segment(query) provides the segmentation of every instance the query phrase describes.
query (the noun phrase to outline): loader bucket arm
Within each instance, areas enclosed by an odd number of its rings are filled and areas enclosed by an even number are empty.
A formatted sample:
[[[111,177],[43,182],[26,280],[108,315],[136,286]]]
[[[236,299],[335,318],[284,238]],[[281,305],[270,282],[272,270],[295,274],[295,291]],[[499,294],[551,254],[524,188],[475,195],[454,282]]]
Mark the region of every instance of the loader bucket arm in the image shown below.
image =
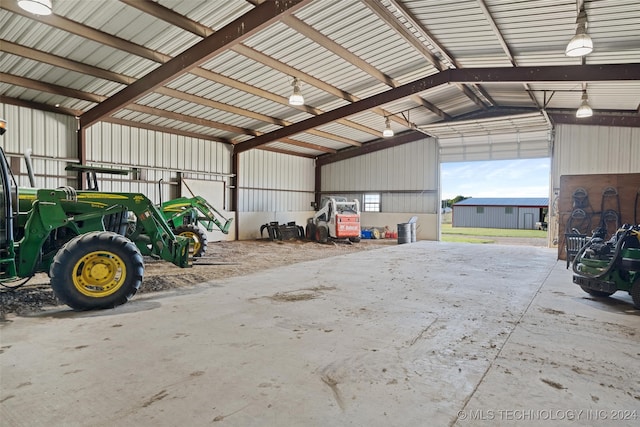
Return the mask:
[[[213,231],[213,224],[224,234],[228,234],[233,218],[227,219],[206,200],[200,196],[196,196],[192,198],[186,198],[184,197],[173,199],[162,204],[161,208],[165,216],[170,216],[169,221],[173,221],[176,226],[181,224],[175,224],[177,217],[181,216],[190,211],[194,211],[197,216],[197,221],[205,227],[209,231]]]
[[[198,218],[208,230],[208,231],[212,231],[211,223],[215,224],[224,234],[228,234],[233,218],[226,218],[206,200],[199,196],[195,196],[196,207],[203,216]],[[204,224],[209,220],[209,224]],[[222,220],[218,219],[219,216]]]
[[[139,239],[135,239],[134,242],[143,254],[150,252],[149,255],[157,257],[170,262],[182,268],[191,267],[193,262],[192,253],[193,240],[182,236],[176,236],[164,220],[162,215],[155,205],[150,204],[147,210],[141,212],[136,214],[138,221],[144,229],[144,233]]]

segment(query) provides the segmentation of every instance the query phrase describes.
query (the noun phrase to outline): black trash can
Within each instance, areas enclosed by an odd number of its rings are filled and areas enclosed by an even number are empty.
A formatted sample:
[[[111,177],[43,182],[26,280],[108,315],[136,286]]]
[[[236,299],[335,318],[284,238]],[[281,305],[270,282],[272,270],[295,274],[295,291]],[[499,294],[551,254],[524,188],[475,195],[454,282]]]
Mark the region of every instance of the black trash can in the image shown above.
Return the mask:
[[[407,223],[400,223],[402,224],[397,224],[398,234],[397,241],[398,239],[398,244],[411,243],[411,224]]]

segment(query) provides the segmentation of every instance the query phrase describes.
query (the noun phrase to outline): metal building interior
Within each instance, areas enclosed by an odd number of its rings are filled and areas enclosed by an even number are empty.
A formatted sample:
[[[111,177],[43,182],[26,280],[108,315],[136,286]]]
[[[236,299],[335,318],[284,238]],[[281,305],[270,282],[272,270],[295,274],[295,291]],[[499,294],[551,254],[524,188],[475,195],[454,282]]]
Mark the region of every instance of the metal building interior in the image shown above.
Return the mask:
[[[422,137],[473,134],[465,128],[482,119],[506,116],[501,125],[510,124],[508,117],[528,113],[533,115],[520,126],[533,128],[541,122],[637,126],[639,58],[637,1],[557,2],[470,1],[462,2],[384,1],[296,1],[266,2],[238,0],[219,2],[107,1],[98,8],[91,2],[58,1],[53,15],[40,16],[24,11],[13,1],[2,2],[2,102],[79,117],[81,161],[83,130],[98,122],[111,122],[232,144],[235,155],[256,148],[307,157],[331,159],[340,153],[371,150],[370,143],[379,140],[387,118],[396,136],[388,145]],[[587,57],[567,57],[564,52],[567,41],[575,34],[577,17],[580,10],[586,11],[588,32],[597,42],[597,48]],[[577,122],[574,114],[585,92],[595,115]],[[305,104],[292,107],[288,101],[295,78]],[[499,133],[500,124],[488,123],[474,132]]]
[[[69,157],[80,163],[141,164],[148,159],[124,159],[92,152],[92,130],[130,128],[219,143],[229,152],[219,165],[198,168],[211,173],[221,167],[229,190],[225,204],[229,212],[242,210],[239,177],[243,175],[242,154],[257,149],[312,159],[312,192],[317,203],[322,192],[353,189],[323,188],[323,166],[426,138],[438,139],[438,162],[551,156],[553,133],[560,124],[638,127],[639,84],[638,10],[636,1],[442,2],[406,1],[189,1],[185,2],[109,1],[96,8],[92,2],[57,1],[53,15],[33,15],[9,0],[2,2],[2,103],[76,117],[78,131],[64,154],[34,151],[34,155]],[[587,57],[570,57],[565,54],[567,41],[585,26],[598,45]],[[593,110],[592,117],[576,119],[575,112],[584,97]],[[303,105],[292,106],[288,100],[295,87],[303,96]],[[437,184],[410,189],[437,192]],[[386,126],[393,131],[394,137],[380,138]],[[13,123],[25,131],[36,126],[17,122]],[[64,178],[81,187],[83,179]],[[111,135],[102,143],[114,144]],[[422,237],[437,238],[437,233]]]
[[[562,176],[577,174],[640,174],[640,3],[636,0],[244,0],[38,0],[52,9],[34,14],[21,8],[15,0],[0,0],[0,113],[12,129],[1,143],[9,158],[32,146],[42,165],[35,177],[62,185],[85,186],[84,177],[64,170],[69,163],[145,170],[145,179],[107,179],[106,190],[134,189],[160,198],[179,195],[179,177],[222,185],[221,204],[236,218],[232,239],[254,238],[261,223],[291,217],[303,221],[325,192],[360,196],[367,191],[381,191],[388,205],[403,206],[367,218],[375,225],[417,214],[423,222],[424,246],[439,243],[439,164],[445,162],[550,157],[552,161],[550,200],[558,199]],[[254,407],[221,403],[211,416],[199,398],[187,425],[226,420],[233,425],[339,425],[349,424],[396,425],[385,416],[395,416],[399,425],[416,425],[425,413],[439,424],[465,425],[467,415],[477,416],[475,426],[524,414],[495,403],[513,398],[500,382],[519,388],[516,376],[519,344],[499,349],[487,367],[469,354],[445,369],[443,361],[456,351],[438,353],[439,362],[391,368],[370,355],[358,356],[353,372],[331,365],[320,371],[321,385],[305,417],[305,405],[288,394],[283,400],[301,409],[268,416]],[[640,387],[636,378],[611,379],[603,369],[599,378],[581,379],[581,389],[606,384],[612,394],[579,392],[546,376],[535,384],[539,405],[517,407],[540,420],[556,409],[555,416],[592,416],[589,422],[620,416],[623,423],[636,421]],[[549,323],[541,314],[568,314],[572,309],[553,300],[553,291],[538,287],[542,281],[572,279],[547,254],[523,251],[522,258],[534,258],[531,277],[539,281],[502,302],[514,308],[506,322],[519,326],[531,304],[546,303],[533,317],[550,334],[567,322]],[[609,306],[599,313],[607,334],[615,334],[621,352],[609,363],[630,366],[637,362],[638,335],[630,333],[636,313]],[[154,393],[135,414],[123,405],[107,423],[174,425],[181,419],[169,400],[162,401],[172,416],[155,418],[145,410],[168,395],[164,390]],[[354,397],[368,387],[364,381],[347,390],[346,378],[375,368],[385,369],[369,405]],[[446,347],[450,344],[433,324],[457,317],[448,311],[429,320],[427,315],[407,327],[420,329],[409,348],[431,334]],[[568,40],[587,33],[593,41],[593,51],[581,57],[566,53]],[[413,385],[400,392],[396,388],[428,372],[435,377],[428,391]],[[523,280],[515,271],[485,278],[497,286]],[[54,410],[58,425],[104,425],[102,421],[70,420]],[[593,307],[581,305],[570,321],[585,326]],[[282,392],[275,378],[257,381],[264,394]],[[229,328],[252,323],[248,316],[222,310],[230,317]],[[12,409],[2,410],[18,426],[17,410],[28,408],[28,396]],[[101,317],[36,318],[35,323],[49,320],[98,322]],[[580,348],[582,359],[601,359],[601,349]],[[493,326],[489,333],[518,338],[513,329]],[[241,371],[244,365],[224,354],[212,353]],[[264,355],[281,359],[274,364],[286,370],[287,353]],[[248,380],[232,373],[220,381],[243,384]],[[562,231],[550,221],[550,247]],[[489,252],[487,257],[508,272],[510,265]],[[405,256],[393,247],[388,255],[402,265]],[[587,117],[576,117],[576,110],[587,103],[591,110]],[[11,405],[15,390],[3,394],[3,409]],[[370,333],[403,335],[393,326]],[[439,301],[458,306],[457,297],[447,294]],[[240,280],[232,298],[251,287]],[[408,251],[422,258],[433,246]],[[482,277],[482,266],[468,262],[467,267]],[[387,403],[381,383],[395,390]],[[3,378],[13,365],[1,357]],[[524,339],[537,340],[536,333],[524,327]],[[321,402],[331,401],[332,412],[322,414]],[[496,371],[500,354],[513,356]],[[27,171],[15,170],[19,182],[26,182]],[[295,289],[274,272],[269,278]],[[604,338],[591,330],[585,339],[593,341]],[[193,370],[191,378],[207,377],[205,370]],[[201,364],[199,356],[191,353],[185,360]],[[389,411],[364,414],[376,405]],[[447,246],[439,256],[457,256]],[[46,413],[47,405],[39,403],[37,413]],[[439,385],[451,390],[437,397]],[[89,417],[91,409],[81,409],[77,414]],[[468,321],[483,315],[472,310]],[[446,282],[444,270],[433,274]],[[570,404],[552,406],[565,397]],[[472,369],[464,378],[465,360]],[[474,394],[483,383],[487,393]],[[584,375],[579,365],[568,369]],[[161,179],[167,184],[154,194]],[[3,325],[3,336],[14,339]]]

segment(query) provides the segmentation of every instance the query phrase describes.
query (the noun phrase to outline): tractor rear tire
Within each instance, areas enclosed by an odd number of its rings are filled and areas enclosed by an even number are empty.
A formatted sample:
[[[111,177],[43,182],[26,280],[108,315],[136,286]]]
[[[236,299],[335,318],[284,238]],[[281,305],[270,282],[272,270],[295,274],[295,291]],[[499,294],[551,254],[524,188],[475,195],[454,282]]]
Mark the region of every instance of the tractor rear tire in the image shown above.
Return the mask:
[[[199,257],[203,256],[207,249],[207,235],[205,231],[197,225],[193,224],[188,224],[175,228],[174,234],[182,236],[187,237],[193,240],[194,244],[193,249],[193,257]]]
[[[633,303],[636,309],[640,310],[640,279],[637,279],[632,286],[630,292],[630,294],[632,298]]]
[[[98,231],[77,236],[65,244],[55,255],[50,269],[51,285],[56,297],[75,310],[87,310],[112,308],[125,303],[134,296],[141,285],[144,272],[143,258],[135,244],[125,237],[114,232]]]
[[[321,243],[327,243],[328,241],[328,230],[327,226],[323,225],[319,225],[316,230],[316,240]]]
[[[590,289],[584,286],[581,286],[582,290],[587,293],[595,297],[608,297],[614,294],[616,292],[609,292],[601,291]]]
[[[306,225],[305,236],[308,240],[315,241],[316,239],[316,225],[313,223],[309,223]]]

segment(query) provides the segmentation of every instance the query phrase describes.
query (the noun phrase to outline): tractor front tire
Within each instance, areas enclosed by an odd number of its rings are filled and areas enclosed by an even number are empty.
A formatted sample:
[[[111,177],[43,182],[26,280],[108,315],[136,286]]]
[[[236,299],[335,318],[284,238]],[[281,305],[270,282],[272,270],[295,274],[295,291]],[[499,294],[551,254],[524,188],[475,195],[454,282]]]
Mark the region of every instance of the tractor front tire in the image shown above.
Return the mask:
[[[65,244],[56,254],[50,269],[51,285],[56,297],[75,310],[87,310],[112,308],[125,303],[134,296],[141,285],[144,272],[143,258],[135,244],[125,237],[114,232],[98,231],[77,236]]]
[[[182,236],[187,237],[193,240],[194,244],[193,249],[193,257],[199,257],[203,256],[207,249],[207,237],[206,233],[203,229],[198,226],[194,224],[188,224],[176,228],[174,234]]]
[[[630,290],[630,294],[632,298],[633,303],[636,309],[640,310],[640,279],[636,279]]]

